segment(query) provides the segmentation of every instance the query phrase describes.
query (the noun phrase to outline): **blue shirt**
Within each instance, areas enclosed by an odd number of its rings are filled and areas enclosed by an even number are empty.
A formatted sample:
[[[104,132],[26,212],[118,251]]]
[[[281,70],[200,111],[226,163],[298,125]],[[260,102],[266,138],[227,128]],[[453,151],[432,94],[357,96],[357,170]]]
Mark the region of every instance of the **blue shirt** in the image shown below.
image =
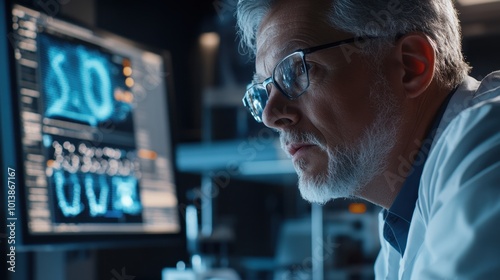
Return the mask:
[[[421,175],[437,129],[449,101],[457,89],[454,89],[447,97],[441,106],[429,134],[423,142],[418,154],[414,161],[407,177],[395,200],[389,210],[383,209],[383,214],[385,223],[383,229],[383,236],[386,241],[403,256],[406,246],[408,235],[410,225],[418,195]]]

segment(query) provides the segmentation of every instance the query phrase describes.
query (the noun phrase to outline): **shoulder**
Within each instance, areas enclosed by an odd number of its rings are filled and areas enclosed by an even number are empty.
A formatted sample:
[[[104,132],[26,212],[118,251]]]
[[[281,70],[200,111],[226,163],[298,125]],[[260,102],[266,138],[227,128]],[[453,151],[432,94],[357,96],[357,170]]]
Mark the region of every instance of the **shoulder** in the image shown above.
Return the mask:
[[[419,198],[424,199],[428,205],[438,203],[437,208],[444,198],[451,196],[484,171],[500,163],[500,72],[496,72],[484,79],[479,86],[474,97],[470,102],[470,106],[462,111],[449,123],[445,129],[435,141],[424,168],[419,193]]]
[[[474,105],[483,102],[487,102],[490,100],[494,99],[500,95],[500,71],[495,71],[484,77],[481,81],[475,93],[472,101],[472,105]]]
[[[498,255],[500,244],[498,237],[500,230],[500,199],[500,118],[500,87],[492,87],[479,93],[471,106],[459,113],[449,124],[434,144],[425,165],[421,180],[417,205],[417,213],[422,216],[424,241],[420,255],[415,264],[414,279],[441,279],[447,277],[465,279],[489,279],[500,272],[500,259]]]

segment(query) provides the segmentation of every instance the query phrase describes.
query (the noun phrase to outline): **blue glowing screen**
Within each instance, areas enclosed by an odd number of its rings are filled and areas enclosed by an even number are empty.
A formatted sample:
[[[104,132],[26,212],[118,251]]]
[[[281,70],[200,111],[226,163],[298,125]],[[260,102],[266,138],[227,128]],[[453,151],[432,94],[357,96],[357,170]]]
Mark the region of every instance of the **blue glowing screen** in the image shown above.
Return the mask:
[[[45,135],[43,140],[51,159],[47,170],[49,182],[51,186],[55,212],[55,223],[104,223],[114,222],[125,223],[142,221],[142,206],[140,198],[138,176],[139,165],[135,151],[120,145],[95,145],[58,136]]]
[[[120,60],[108,53],[93,46],[68,41],[46,34],[41,34],[38,42],[40,50],[41,76],[44,98],[45,117],[65,119],[88,124],[94,126],[106,121],[123,121],[131,114],[132,104],[117,100],[114,96],[127,90]]]
[[[42,141],[47,161],[46,173],[51,194],[54,222],[59,224],[112,223],[142,223],[142,209],[139,181],[140,175],[132,114],[133,112],[132,99],[123,97],[133,96],[132,88],[126,85],[123,70],[130,62],[127,58],[118,56],[89,43],[72,40],[41,32],[38,39],[40,70],[40,89],[43,105],[43,118],[57,121],[56,126],[64,128],[43,133]],[[80,135],[91,135],[91,139],[84,139]]]

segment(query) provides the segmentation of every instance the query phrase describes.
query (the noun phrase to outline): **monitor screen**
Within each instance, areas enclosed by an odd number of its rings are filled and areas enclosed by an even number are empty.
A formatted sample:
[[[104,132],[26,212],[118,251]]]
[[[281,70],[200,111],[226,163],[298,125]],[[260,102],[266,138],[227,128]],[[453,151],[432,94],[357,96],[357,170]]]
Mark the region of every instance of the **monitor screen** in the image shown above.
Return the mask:
[[[13,48],[13,122],[16,130],[17,184],[18,197],[22,200],[21,216],[23,225],[22,242],[26,246],[47,243],[106,240],[106,236],[118,240],[120,236],[142,235],[147,236],[177,234],[181,231],[174,175],[173,158],[168,106],[169,72],[168,56],[115,36],[56,19],[19,5],[14,5],[12,11],[12,32],[9,38]]]

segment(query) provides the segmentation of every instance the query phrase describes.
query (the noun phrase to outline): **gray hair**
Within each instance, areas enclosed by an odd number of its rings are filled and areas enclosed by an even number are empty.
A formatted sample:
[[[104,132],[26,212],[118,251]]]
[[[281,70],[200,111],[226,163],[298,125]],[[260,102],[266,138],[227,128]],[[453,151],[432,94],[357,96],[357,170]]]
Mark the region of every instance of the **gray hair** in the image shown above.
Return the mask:
[[[331,8],[328,14],[332,27],[361,37],[375,37],[394,38],[398,35],[416,31],[422,32],[430,38],[436,53],[436,62],[435,71],[438,82],[445,87],[452,88],[460,84],[470,71],[469,65],[465,62],[461,48],[461,31],[456,11],[451,0],[332,0]],[[261,22],[272,7],[276,0],[239,0],[237,7],[237,18],[241,46],[256,54],[256,34]],[[393,43],[393,39],[388,39],[381,42],[367,43],[368,48],[363,47],[362,52],[374,58],[380,57],[387,46]]]

